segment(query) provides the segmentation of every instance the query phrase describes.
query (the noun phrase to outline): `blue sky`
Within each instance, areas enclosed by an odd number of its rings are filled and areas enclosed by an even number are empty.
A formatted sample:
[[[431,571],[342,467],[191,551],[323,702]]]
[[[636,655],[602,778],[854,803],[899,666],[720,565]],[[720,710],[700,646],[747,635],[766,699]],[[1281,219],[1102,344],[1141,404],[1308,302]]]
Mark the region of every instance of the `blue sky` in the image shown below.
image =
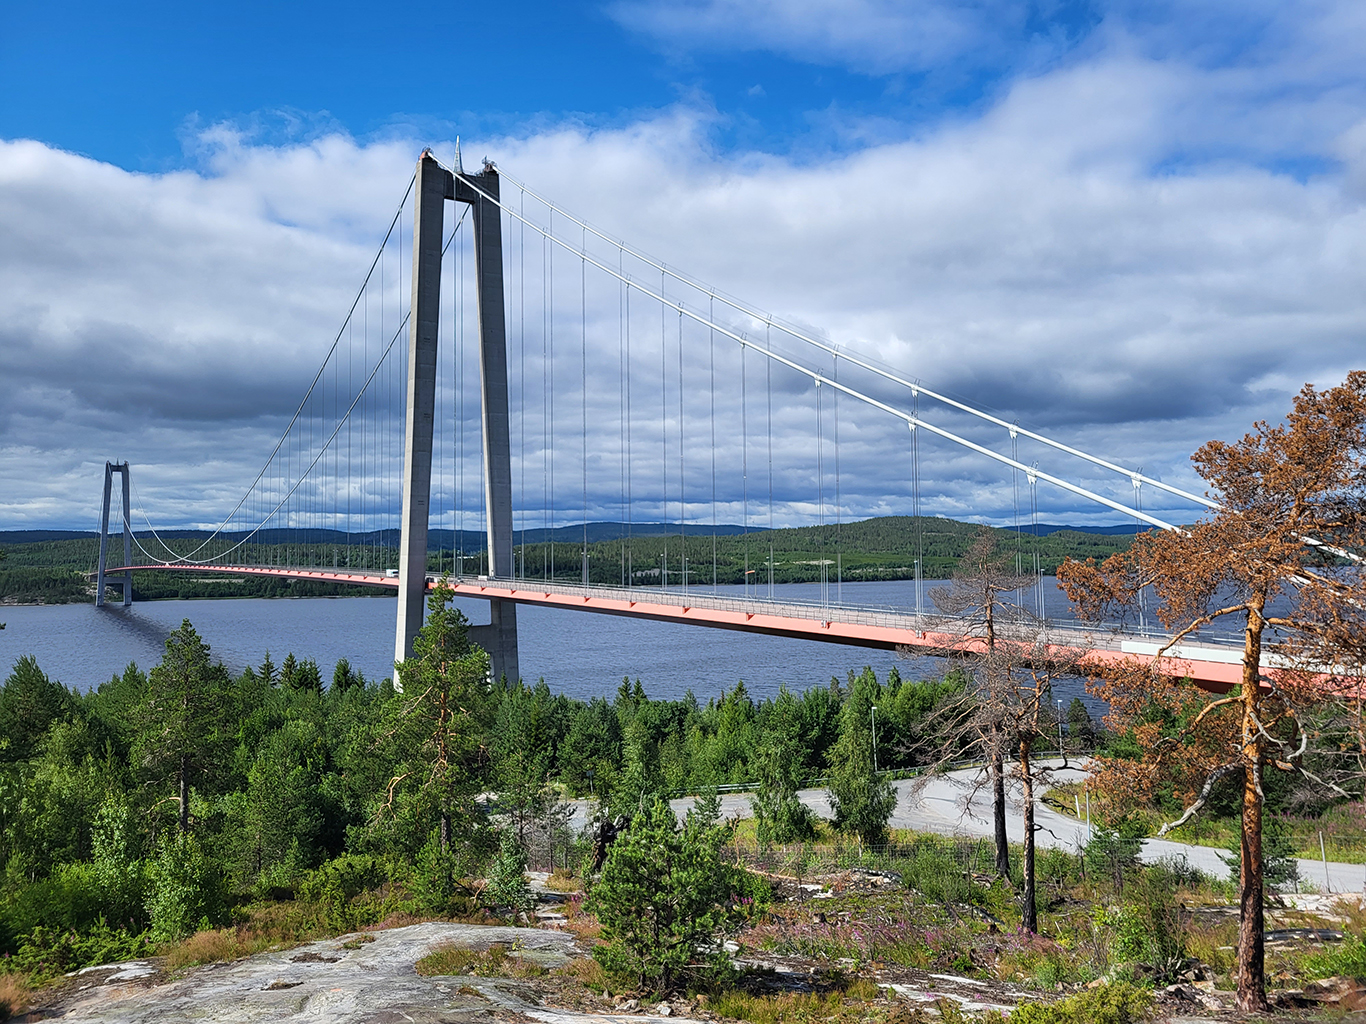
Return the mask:
[[[31,4],[0,7],[0,225],[0,375],[9,385],[0,413],[0,527],[87,525],[104,458],[125,456],[139,466],[140,494],[178,523],[208,523],[255,472],[316,364],[422,146],[448,157],[459,134],[469,164],[485,155],[569,208],[672,264],[928,383],[1099,453],[1192,486],[1188,454],[1206,439],[1242,434],[1257,417],[1280,417],[1302,383],[1331,385],[1362,363],[1366,299],[1366,5],[1345,0],[1188,0],[1182,3],[1045,0],[621,0],[476,8],[447,4]],[[944,452],[929,510],[1002,520],[987,479]],[[894,510],[872,445],[867,490],[848,499],[849,515]],[[1052,518],[1094,515],[1054,495]],[[786,398],[796,419],[811,396],[795,392]],[[612,480],[591,483],[608,509]]]
[[[1105,15],[1101,6],[1081,0],[1024,4],[849,4],[847,19],[867,25],[844,40],[828,37],[821,4],[772,5],[792,12],[775,17],[763,4],[591,2],[459,6],[448,3],[132,4],[7,5],[0,17],[0,136],[37,139],[134,170],[162,170],[184,164],[183,138],[206,125],[227,121],[259,128],[262,139],[281,141],[339,129],[361,138],[407,132],[446,134],[515,130],[569,120],[596,126],[618,125],[680,101],[710,108],[719,116],[710,136],[723,150],[820,153],[914,132],[918,125],[979,108],[1014,76],[1046,69],[1086,46]]]

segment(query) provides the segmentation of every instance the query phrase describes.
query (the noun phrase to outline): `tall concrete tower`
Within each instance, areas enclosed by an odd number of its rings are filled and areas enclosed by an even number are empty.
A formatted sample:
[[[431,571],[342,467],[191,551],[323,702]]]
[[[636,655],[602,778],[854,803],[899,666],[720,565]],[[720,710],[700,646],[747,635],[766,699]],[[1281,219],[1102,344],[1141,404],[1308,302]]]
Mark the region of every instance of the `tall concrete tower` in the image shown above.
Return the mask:
[[[470,204],[474,231],[476,288],[479,324],[484,478],[491,577],[513,578],[513,542],[508,388],[499,176],[491,164],[474,176],[445,170],[426,150],[418,161],[415,200],[403,502],[395,660],[407,658],[425,615],[427,546],[429,523],[442,252],[445,200]],[[490,624],[471,628],[471,637],[489,652],[495,677],[519,678],[515,603],[493,599]]]

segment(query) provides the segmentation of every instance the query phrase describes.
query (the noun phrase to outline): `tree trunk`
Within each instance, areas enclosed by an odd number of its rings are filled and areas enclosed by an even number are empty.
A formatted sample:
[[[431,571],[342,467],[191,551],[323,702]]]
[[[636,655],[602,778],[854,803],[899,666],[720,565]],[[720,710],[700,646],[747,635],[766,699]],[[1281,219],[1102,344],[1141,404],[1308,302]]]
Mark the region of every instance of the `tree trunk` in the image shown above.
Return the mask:
[[[1006,805],[1003,755],[998,736],[993,736],[991,754],[991,780],[993,791],[993,823],[995,847],[995,870],[997,875],[1010,881],[1008,840],[1006,826]]]
[[[448,853],[451,834],[451,816],[448,809],[443,808],[440,815],[440,847],[443,854]]]
[[[187,755],[181,755],[178,775],[179,789],[179,828],[182,835],[187,833],[189,816],[188,803],[189,790],[188,781],[189,767]]]
[[[1029,761],[1031,741],[1030,737],[1022,736],[1020,740],[1020,767],[1023,790],[1023,825],[1024,829],[1022,859],[1021,926],[1031,933],[1037,933],[1037,919],[1035,881],[1035,828],[1032,772]]]
[[[1241,838],[1240,891],[1240,930],[1238,948],[1237,1007],[1244,1012],[1267,1012],[1269,1008],[1265,988],[1263,837],[1263,794],[1261,786],[1261,770],[1264,743],[1256,724],[1259,695],[1258,685],[1263,622],[1261,614],[1265,596],[1258,594],[1249,602],[1242,680],[1244,783]]]

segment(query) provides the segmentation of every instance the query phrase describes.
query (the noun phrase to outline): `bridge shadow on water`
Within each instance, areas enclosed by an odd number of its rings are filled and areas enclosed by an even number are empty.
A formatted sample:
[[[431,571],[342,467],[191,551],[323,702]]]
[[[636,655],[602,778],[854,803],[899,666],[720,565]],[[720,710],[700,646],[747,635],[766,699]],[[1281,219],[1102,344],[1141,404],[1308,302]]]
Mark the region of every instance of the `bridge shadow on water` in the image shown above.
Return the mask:
[[[96,613],[106,617],[105,621],[115,625],[119,630],[144,643],[159,648],[163,647],[172,630],[163,623],[139,614],[139,607],[137,603],[128,607],[118,604],[110,604],[96,609]]]

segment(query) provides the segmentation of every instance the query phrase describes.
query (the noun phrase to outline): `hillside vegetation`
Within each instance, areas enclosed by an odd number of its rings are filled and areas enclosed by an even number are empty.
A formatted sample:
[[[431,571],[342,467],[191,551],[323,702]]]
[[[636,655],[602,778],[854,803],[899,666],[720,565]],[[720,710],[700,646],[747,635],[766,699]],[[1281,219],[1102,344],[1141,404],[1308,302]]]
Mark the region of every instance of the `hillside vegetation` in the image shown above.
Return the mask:
[[[761,584],[774,583],[844,579],[850,581],[914,579],[916,559],[921,556],[924,579],[947,579],[982,526],[943,518],[895,516],[845,523],[716,536],[658,533],[658,525],[649,524],[649,535],[593,542],[520,543],[514,549],[519,576],[581,581],[585,549],[591,583],[643,586],[680,583],[685,567],[689,584],[742,584],[746,579]],[[0,601],[7,603],[63,603],[93,600],[93,586],[87,579],[99,560],[96,535],[60,539],[11,541],[0,532]],[[135,576],[134,599],[361,595],[386,596],[389,592],[311,582],[157,571]],[[296,542],[243,545],[233,553],[243,564],[332,566],[337,568],[386,569],[397,567],[398,552],[388,535],[370,535],[348,546],[343,535],[313,533]],[[1050,575],[1064,558],[1102,558],[1127,548],[1132,537],[1060,530],[1041,537],[995,529],[1001,549],[1018,552],[1020,567],[1030,570],[1036,557],[1043,572]],[[429,569],[474,574],[486,572],[486,555],[466,535],[463,553],[447,547],[429,553]],[[209,535],[185,533],[171,542],[179,551],[190,551]],[[207,558],[238,543],[233,538],[218,538],[195,557]],[[122,560],[121,539],[111,540],[111,565]],[[137,535],[149,550],[159,550],[151,538]]]

